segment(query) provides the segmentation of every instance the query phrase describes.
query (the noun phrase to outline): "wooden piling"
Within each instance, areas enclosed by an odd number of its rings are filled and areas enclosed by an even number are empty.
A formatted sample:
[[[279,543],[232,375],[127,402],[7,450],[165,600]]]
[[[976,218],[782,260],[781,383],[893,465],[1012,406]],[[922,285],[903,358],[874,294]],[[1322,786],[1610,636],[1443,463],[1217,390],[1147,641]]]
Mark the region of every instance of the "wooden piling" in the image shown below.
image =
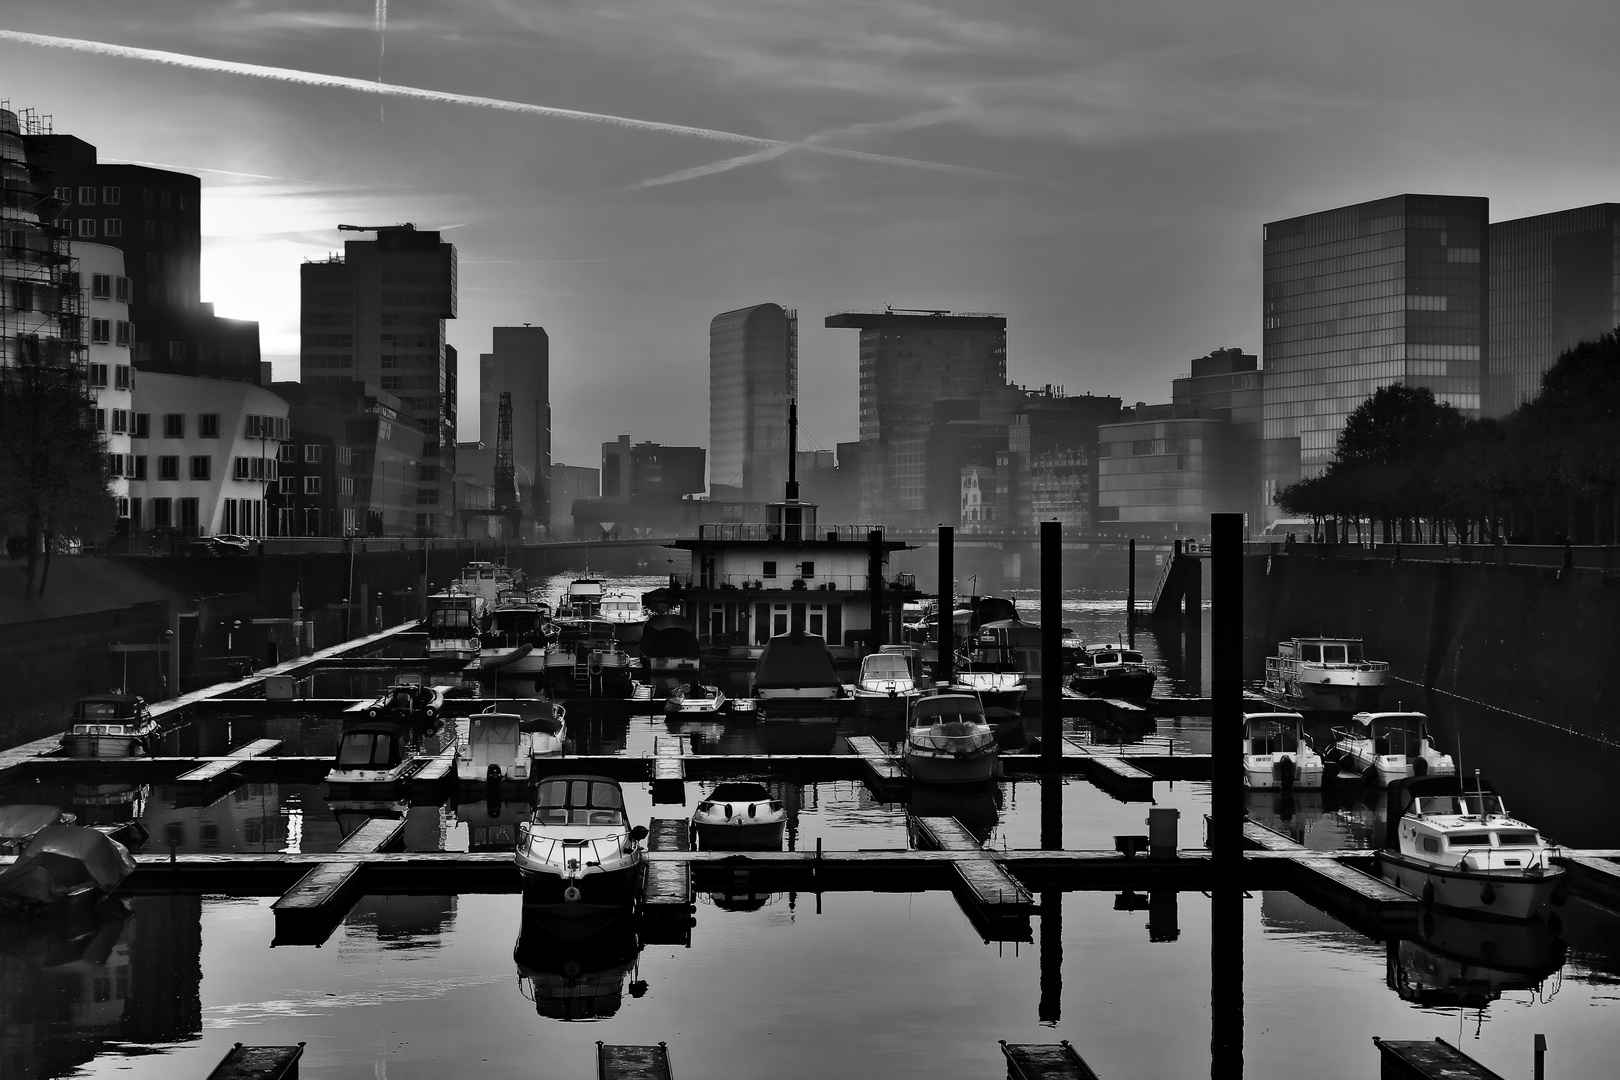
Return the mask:
[[[1062,755],[1062,701],[1063,679],[1062,650],[1062,524],[1058,521],[1042,521],[1040,526],[1041,591],[1042,735],[1043,763],[1056,765]]]
[[[939,583],[938,594],[938,617],[936,623],[937,652],[936,679],[948,684],[954,681],[954,564],[953,527],[941,525],[938,534],[939,549],[938,564]]]

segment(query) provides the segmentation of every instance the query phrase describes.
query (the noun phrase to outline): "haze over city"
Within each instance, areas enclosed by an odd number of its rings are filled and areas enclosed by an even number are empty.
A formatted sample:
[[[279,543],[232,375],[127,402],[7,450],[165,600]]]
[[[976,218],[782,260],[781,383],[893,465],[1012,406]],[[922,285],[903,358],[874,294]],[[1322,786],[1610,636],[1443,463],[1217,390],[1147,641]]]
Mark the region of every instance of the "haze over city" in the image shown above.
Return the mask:
[[[543,324],[552,338],[555,459],[594,464],[599,443],[620,431],[674,445],[707,442],[707,321],[717,312],[772,299],[805,312],[800,381],[805,441],[828,447],[857,433],[855,339],[818,325],[824,311],[888,305],[1007,313],[1009,378],[1150,401],[1212,347],[1259,348],[1261,222],[1404,190],[1486,195],[1496,220],[1614,199],[1619,150],[1601,137],[1617,82],[1607,47],[1620,15],[1598,4],[1380,3],[1284,10],[1268,4],[1004,5],[948,0],[902,4],[728,5],[713,2],[552,4],[233,3],[203,6],[159,0],[103,5],[70,0],[7,14],[0,56],[12,100],[51,111],[57,128],[97,144],[103,159],[154,163],[203,176],[203,296],[226,315],[257,320],[277,378],[297,377],[299,263],[341,249],[337,225],[407,222],[442,231],[460,249],[460,318],[448,324],[469,392],[492,325]],[[440,101],[356,91],[326,77],[439,92]],[[595,118],[505,110],[459,96],[598,114]],[[461,438],[476,438],[476,410],[462,409]],[[226,63],[288,70],[244,74]],[[819,146],[891,159],[813,152]]]

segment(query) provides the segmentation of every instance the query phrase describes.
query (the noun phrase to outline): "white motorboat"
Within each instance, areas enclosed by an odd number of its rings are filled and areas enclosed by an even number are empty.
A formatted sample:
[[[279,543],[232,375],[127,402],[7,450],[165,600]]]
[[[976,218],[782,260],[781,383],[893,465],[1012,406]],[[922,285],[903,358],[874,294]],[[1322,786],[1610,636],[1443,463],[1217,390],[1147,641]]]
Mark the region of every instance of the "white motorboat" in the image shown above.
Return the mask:
[[[120,693],[110,693],[82,698],[75,705],[73,715],[60,743],[67,756],[87,758],[104,757],[127,757],[151,754],[158,725],[143,699],[137,696]]]
[[[399,782],[410,768],[415,742],[411,728],[400,719],[382,717],[347,724],[340,736],[336,755],[326,777],[329,788],[343,790],[360,784],[378,795]]]
[[[924,684],[919,676],[917,652],[914,648],[894,649],[886,648],[863,658],[852,692],[858,715],[874,718],[902,718],[907,714],[910,705],[923,690]]]
[[[705,684],[687,683],[676,687],[669,693],[665,705],[665,715],[692,714],[715,714],[725,708],[729,699],[719,687]]]
[[[1266,658],[1264,688],[1267,696],[1288,706],[1310,711],[1348,713],[1375,708],[1387,677],[1388,663],[1365,660],[1362,638],[1296,637],[1280,643],[1277,655]]]
[[[646,826],[629,826],[620,784],[608,777],[591,775],[564,775],[545,778],[538,784],[535,808],[528,821],[520,824],[515,859],[523,884],[525,904],[565,917],[589,917],[632,907],[640,893],[645,869],[641,842],[647,835]]]
[[[1334,730],[1335,740],[1323,755],[1328,769],[1358,773],[1368,782],[1382,787],[1405,777],[1456,775],[1453,757],[1438,750],[1427,730],[1427,718],[1419,712],[1361,712],[1352,716],[1350,725]]]
[[[615,623],[632,624],[644,623],[648,616],[639,597],[627,592],[616,590],[603,594],[600,601],[598,617]]]
[[[503,565],[487,561],[473,561],[463,568],[458,577],[456,587],[460,592],[480,596],[489,604],[494,604],[502,594],[516,590],[521,584],[522,574]]]
[[[571,581],[567,587],[558,607],[558,616],[564,618],[593,619],[601,617],[601,607],[604,594],[603,582],[599,579],[586,577]]]
[[[1254,712],[1246,710],[1243,714],[1244,742],[1243,760],[1246,784],[1252,790],[1304,790],[1321,788],[1323,780],[1323,759],[1311,746],[1304,732],[1304,719],[1299,713],[1274,711]]]
[[[1536,918],[1567,899],[1564,868],[1554,862],[1555,849],[1531,826],[1508,815],[1499,795],[1477,776],[1465,786],[1457,776],[1429,776],[1400,781],[1391,788],[1385,845],[1376,855],[1380,875],[1397,887],[1418,895],[1425,904],[1517,920]]]
[[[547,641],[547,616],[525,593],[505,594],[490,613],[488,626],[480,637],[480,663],[485,670],[497,669],[503,674],[537,674],[544,671],[544,654]]]
[[[457,776],[459,782],[469,784],[527,780],[531,777],[533,757],[562,757],[567,736],[564,710],[550,702],[541,702],[544,714],[526,719],[521,713],[497,711],[495,705],[458,723]]]
[[[465,661],[477,658],[481,650],[480,632],[488,610],[485,600],[480,595],[457,592],[447,592],[431,597],[428,620],[426,653],[429,658],[448,660]]]
[[[970,693],[940,692],[920,696],[912,704],[907,723],[908,727],[904,753],[904,765],[913,779],[926,783],[966,783],[987,781],[993,776],[998,762],[998,750],[994,731],[978,698]]]
[[[780,849],[787,816],[784,804],[775,798],[766,786],[758,783],[729,781],[720,783],[700,801],[691,819],[701,846],[704,850],[763,849]]]
[[[425,721],[430,723],[438,719],[444,710],[445,692],[441,687],[401,681],[390,686],[364,708],[364,714],[369,719],[389,718],[404,722]]]

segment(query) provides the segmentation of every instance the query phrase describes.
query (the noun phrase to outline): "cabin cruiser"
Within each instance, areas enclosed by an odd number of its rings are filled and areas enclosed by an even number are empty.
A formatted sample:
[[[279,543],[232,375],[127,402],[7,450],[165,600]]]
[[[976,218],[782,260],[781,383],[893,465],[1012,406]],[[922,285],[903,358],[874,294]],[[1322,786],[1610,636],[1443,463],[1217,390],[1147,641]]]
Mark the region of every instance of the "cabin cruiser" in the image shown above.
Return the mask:
[[[1299,713],[1274,711],[1254,712],[1245,710],[1243,714],[1244,745],[1243,760],[1246,784],[1252,790],[1320,789],[1323,781],[1323,760],[1311,746],[1304,732],[1304,719]]]
[[[600,619],[566,618],[556,622],[557,638],[544,655],[544,681],[552,694],[595,697],[629,697],[636,664],[620,647],[615,636],[615,624]]]
[[[1508,815],[1499,795],[1477,776],[1466,787],[1455,775],[1414,777],[1391,786],[1384,848],[1377,853],[1378,873],[1397,887],[1419,895],[1424,904],[1516,920],[1531,919],[1566,901],[1565,868],[1554,863],[1555,849],[1531,826]]]
[[[624,624],[642,624],[649,618],[640,598],[627,592],[618,590],[604,594],[600,600],[598,617],[612,622]]]
[[[595,619],[600,617],[604,593],[603,582],[599,579],[587,577],[571,581],[567,587],[558,608],[558,616],[562,618]]]
[[[438,719],[444,710],[445,692],[439,687],[407,682],[400,682],[392,685],[365,707],[364,712],[367,719],[390,718],[406,722],[419,721],[431,722]]]
[[[901,718],[905,716],[911,703],[923,691],[924,683],[918,672],[919,662],[915,648],[886,647],[863,658],[852,692],[858,714],[870,718]]]
[[[480,637],[480,664],[485,669],[498,669],[504,674],[537,674],[544,671],[544,653],[548,641],[546,612],[525,593],[504,593],[490,614],[487,627]]]
[[[698,671],[700,667],[700,644],[690,621],[678,613],[664,612],[650,617],[644,625],[640,645],[643,662],[651,676],[686,676]]]
[[[984,707],[975,695],[951,691],[922,695],[913,702],[908,716],[904,760],[905,767],[913,779],[927,783],[966,783],[987,781],[991,778],[998,763],[995,734],[986,717]]]
[[[550,702],[541,702],[547,708],[544,715],[526,718],[519,713],[499,711],[493,706],[458,723],[457,778],[460,783],[499,783],[503,781],[526,781],[530,779],[533,757],[562,757],[567,733],[564,710]]]
[[[666,715],[693,714],[716,714],[727,706],[728,698],[719,687],[706,684],[686,683],[673,688],[667,697],[664,710]]]
[[[1297,637],[1279,643],[1278,655],[1266,658],[1264,688],[1267,696],[1287,706],[1312,711],[1350,713],[1375,708],[1386,680],[1388,663],[1365,660],[1362,638]]]
[[[538,785],[535,807],[528,821],[520,824],[515,859],[523,883],[524,903],[564,917],[586,917],[631,908],[640,894],[645,867],[641,842],[647,835],[646,826],[629,826],[620,784],[608,777],[592,775],[562,775],[545,778]]]
[[[474,594],[454,592],[439,594],[430,599],[426,653],[429,658],[462,661],[478,658],[481,649],[480,632],[488,610],[483,598]]]
[[[487,561],[473,561],[462,569],[455,584],[457,590],[464,593],[479,596],[489,604],[494,604],[502,594],[518,589],[521,583],[522,574],[503,565]]]
[[[80,758],[140,756],[152,753],[158,725],[142,698],[124,693],[111,693],[82,698],[75,704],[72,718],[60,744],[67,756]]]
[[[38,830],[25,843],[13,863],[0,869],[0,913],[8,910],[30,915],[59,909],[58,905],[79,905],[110,894],[137,866],[127,848],[98,830],[72,824],[50,824]]]
[[[954,688],[976,693],[987,709],[1001,709],[1016,713],[1027,694],[1040,695],[1042,674],[1041,653],[1041,627],[1024,622],[1015,616],[982,622],[975,628],[968,644],[965,661],[956,666]],[[994,598],[976,598],[975,611],[982,610],[983,603]]]
[[[1336,771],[1348,771],[1360,774],[1369,782],[1382,787],[1404,777],[1455,775],[1456,769],[1452,756],[1439,752],[1427,730],[1427,717],[1418,712],[1361,712],[1352,716],[1350,725],[1334,730],[1335,740],[1324,755],[1327,767]]]
[[[1156,676],[1155,671],[1140,651],[1117,644],[1102,643],[1085,645],[1076,658],[1076,666],[1067,683],[1070,689],[1084,696],[1115,699],[1139,703],[1151,700]]]
[[[326,777],[329,788],[339,792],[360,784],[380,797],[399,783],[411,767],[416,741],[415,734],[407,723],[397,718],[384,717],[348,723],[340,736],[337,751]]]
[[[754,782],[727,781],[717,784],[699,803],[692,816],[692,825],[703,850],[776,850],[780,848],[787,816],[784,804],[775,798],[766,786]]]

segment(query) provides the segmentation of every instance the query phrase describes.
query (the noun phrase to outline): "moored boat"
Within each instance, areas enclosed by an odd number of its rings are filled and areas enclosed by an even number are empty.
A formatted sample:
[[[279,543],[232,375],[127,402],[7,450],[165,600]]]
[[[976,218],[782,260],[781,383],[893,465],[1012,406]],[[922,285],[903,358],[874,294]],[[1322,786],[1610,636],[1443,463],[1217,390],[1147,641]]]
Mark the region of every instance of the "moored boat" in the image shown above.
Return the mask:
[[[487,561],[473,561],[460,571],[455,586],[459,592],[480,596],[487,604],[495,604],[502,594],[521,588],[522,574],[503,565]]]
[[[589,697],[628,697],[637,668],[636,663],[617,643],[613,623],[598,619],[571,618],[556,621],[556,641],[548,648],[543,657],[545,683],[552,694]]]
[[[64,906],[76,906],[110,894],[137,867],[134,859],[124,846],[98,830],[74,824],[51,824],[40,829],[27,840],[13,863],[0,869],[0,912],[8,909],[28,914],[57,910]]]
[[[762,783],[728,780],[717,785],[698,803],[691,820],[701,847],[706,850],[755,850],[780,848],[787,815],[784,806]]]
[[[1157,674],[1140,651],[1117,644],[1100,643],[1083,646],[1076,658],[1076,666],[1067,683],[1068,688],[1084,696],[1115,699],[1139,703],[1150,701]]]
[[[344,791],[359,785],[379,798],[397,784],[410,768],[415,740],[408,724],[397,718],[382,717],[346,724],[340,736],[336,754],[326,776],[331,791]]]
[[[557,608],[557,613],[560,618],[595,619],[600,617],[604,590],[602,580],[590,577],[584,577],[570,581]]]
[[[918,669],[919,663],[915,648],[886,647],[863,658],[852,691],[858,715],[870,718],[902,718],[907,714],[910,705],[923,690],[924,684]]]
[[[457,592],[446,592],[431,597],[428,620],[426,653],[430,658],[447,660],[466,661],[477,658],[481,650],[480,632],[488,610],[485,600],[480,595]]]
[[[437,720],[443,712],[445,697],[443,689],[418,683],[400,681],[390,686],[371,702],[365,706],[364,713],[368,719],[391,718],[402,722],[423,722],[430,723]]]
[[[76,702],[70,724],[61,739],[62,750],[70,757],[127,757],[151,754],[158,725],[143,699],[119,692],[85,697]]]
[[[494,706],[459,723],[456,770],[458,782],[496,784],[504,781],[526,781],[531,777],[532,758],[562,756],[566,736],[566,728],[562,709],[549,702],[542,702],[547,708],[546,715],[526,719],[521,713],[497,711]]]
[[[673,688],[666,699],[665,715],[698,714],[715,714],[725,708],[729,699],[719,687],[707,684],[685,683]]]
[[[686,676],[698,671],[700,667],[700,643],[690,621],[680,613],[664,612],[650,617],[644,625],[640,643],[642,658],[649,674],[656,678],[662,676]]]
[[[480,636],[480,664],[485,669],[498,669],[504,674],[536,674],[544,671],[544,653],[548,640],[546,615],[525,593],[508,593],[503,596],[490,613],[487,627]]]
[[[1362,638],[1296,637],[1279,643],[1277,655],[1266,658],[1264,688],[1267,696],[1289,707],[1318,712],[1349,713],[1376,708],[1387,676],[1388,663],[1365,660]]]
[[[967,783],[988,781],[993,775],[998,762],[995,733],[986,716],[984,707],[975,695],[956,692],[938,692],[921,696],[911,705],[903,760],[907,771],[914,779],[926,783]]]
[[[1323,761],[1310,744],[1304,731],[1304,719],[1298,712],[1258,711],[1245,710],[1243,714],[1244,744],[1243,761],[1246,785],[1252,790],[1305,790],[1321,788],[1323,780]]]
[[[648,835],[645,826],[630,827],[619,782],[600,775],[564,775],[545,778],[538,785],[535,807],[528,821],[520,824],[515,859],[523,883],[524,903],[562,917],[586,917],[631,908],[640,894],[645,869],[641,841]]]
[[[806,633],[796,627],[788,633],[771,638],[760,655],[753,679],[753,696],[761,712],[781,715],[785,713],[812,714],[829,707],[828,703],[846,696],[846,691],[838,677],[825,640],[818,635]]]
[[[1566,900],[1565,869],[1554,862],[1555,849],[1531,826],[1508,815],[1499,795],[1477,776],[1465,785],[1455,775],[1418,777],[1399,781],[1391,787],[1384,848],[1376,856],[1380,875],[1401,889],[1418,894],[1423,903],[1517,921],[1544,915]]]
[[[1327,769],[1357,773],[1370,783],[1383,787],[1405,777],[1455,775],[1456,768],[1452,757],[1439,751],[1428,731],[1425,714],[1414,712],[1361,712],[1352,716],[1349,725],[1334,730],[1334,741],[1323,754]]]

